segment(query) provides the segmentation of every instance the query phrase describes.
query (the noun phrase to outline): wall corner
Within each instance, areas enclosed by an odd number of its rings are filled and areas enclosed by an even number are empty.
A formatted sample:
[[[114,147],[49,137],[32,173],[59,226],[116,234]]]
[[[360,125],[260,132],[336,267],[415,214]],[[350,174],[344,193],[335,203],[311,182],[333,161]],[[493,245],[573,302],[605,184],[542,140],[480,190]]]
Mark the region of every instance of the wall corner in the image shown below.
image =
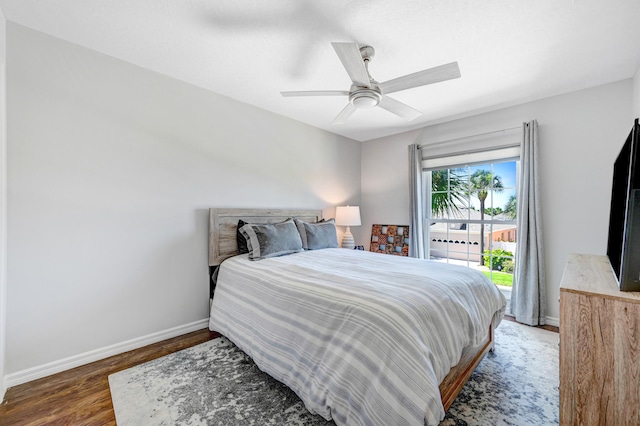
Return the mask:
[[[6,19],[0,8],[0,401],[4,400],[6,389],[6,371],[5,367],[6,363],[6,333],[7,289],[7,274],[6,270],[7,262],[7,174],[6,170],[7,166],[6,115]]]
[[[640,65],[636,71],[632,79],[632,107],[631,116],[632,120],[640,117]]]

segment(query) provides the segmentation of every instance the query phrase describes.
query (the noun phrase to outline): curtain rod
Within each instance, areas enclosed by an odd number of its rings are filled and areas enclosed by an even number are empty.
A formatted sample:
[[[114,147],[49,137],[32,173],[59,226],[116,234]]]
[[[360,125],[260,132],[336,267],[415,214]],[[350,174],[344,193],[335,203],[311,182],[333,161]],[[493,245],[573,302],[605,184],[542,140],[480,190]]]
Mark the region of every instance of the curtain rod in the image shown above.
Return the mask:
[[[492,135],[496,134],[513,132],[513,131],[522,129],[522,126],[515,127],[493,131],[480,134],[473,135],[456,138],[437,142],[428,144],[420,144],[418,148],[422,148],[426,146],[432,147],[433,146],[438,146],[438,145],[461,141],[469,139],[474,139]]]

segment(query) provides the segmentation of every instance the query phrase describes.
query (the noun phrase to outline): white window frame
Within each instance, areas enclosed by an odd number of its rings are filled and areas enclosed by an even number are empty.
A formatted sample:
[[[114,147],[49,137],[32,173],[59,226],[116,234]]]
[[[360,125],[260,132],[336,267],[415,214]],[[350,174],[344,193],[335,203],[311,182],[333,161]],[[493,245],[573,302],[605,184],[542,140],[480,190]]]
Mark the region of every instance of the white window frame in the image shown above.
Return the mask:
[[[423,223],[424,242],[426,258],[431,258],[431,244],[430,225],[435,221],[439,223],[459,223],[478,224],[483,222],[489,226],[489,231],[492,236],[493,225],[498,225],[512,224],[517,226],[517,220],[488,220],[460,219],[453,219],[433,218],[431,210],[431,171],[436,170],[473,166],[479,164],[490,164],[511,161],[516,161],[516,196],[518,192],[518,187],[520,176],[520,145],[513,143],[509,145],[493,148],[484,148],[448,154],[435,155],[431,157],[423,157],[422,164],[423,180],[425,191],[425,198],[423,196],[425,217]],[[484,249],[493,252],[493,241],[490,237],[488,246]],[[467,244],[466,258],[469,267],[470,249]],[[470,241],[470,230],[467,226],[467,243]],[[447,245],[447,262],[450,258],[449,243]],[[491,278],[494,270],[488,264]],[[449,240],[449,228],[447,228],[447,240]]]

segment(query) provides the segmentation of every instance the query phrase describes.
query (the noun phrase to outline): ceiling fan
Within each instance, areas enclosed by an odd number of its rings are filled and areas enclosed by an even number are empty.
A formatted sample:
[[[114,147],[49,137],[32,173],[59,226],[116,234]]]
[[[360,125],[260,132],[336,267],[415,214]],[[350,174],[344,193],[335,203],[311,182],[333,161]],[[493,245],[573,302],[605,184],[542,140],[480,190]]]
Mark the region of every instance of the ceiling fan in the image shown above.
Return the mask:
[[[413,120],[420,116],[421,112],[386,95],[390,93],[461,77],[457,62],[451,63],[420,71],[380,83],[374,80],[368,72],[368,64],[374,58],[375,52],[374,48],[366,45],[361,47],[355,43],[332,42],[332,45],[353,83],[348,91],[329,90],[319,91],[292,91],[280,92],[285,97],[308,96],[348,96],[349,102],[333,121],[332,124],[342,124],[358,109],[366,109],[378,106],[409,121]]]

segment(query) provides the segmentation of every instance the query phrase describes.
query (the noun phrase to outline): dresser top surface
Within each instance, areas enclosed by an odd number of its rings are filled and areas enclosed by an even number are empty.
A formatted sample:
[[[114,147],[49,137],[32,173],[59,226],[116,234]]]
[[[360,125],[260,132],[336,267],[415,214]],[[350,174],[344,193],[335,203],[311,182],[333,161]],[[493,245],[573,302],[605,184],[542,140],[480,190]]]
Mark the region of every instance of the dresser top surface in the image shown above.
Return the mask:
[[[618,284],[607,256],[599,255],[579,254],[573,253],[568,256],[560,287],[561,291],[599,295],[606,298],[611,298],[634,303],[640,303],[640,292],[624,292],[619,290]]]

